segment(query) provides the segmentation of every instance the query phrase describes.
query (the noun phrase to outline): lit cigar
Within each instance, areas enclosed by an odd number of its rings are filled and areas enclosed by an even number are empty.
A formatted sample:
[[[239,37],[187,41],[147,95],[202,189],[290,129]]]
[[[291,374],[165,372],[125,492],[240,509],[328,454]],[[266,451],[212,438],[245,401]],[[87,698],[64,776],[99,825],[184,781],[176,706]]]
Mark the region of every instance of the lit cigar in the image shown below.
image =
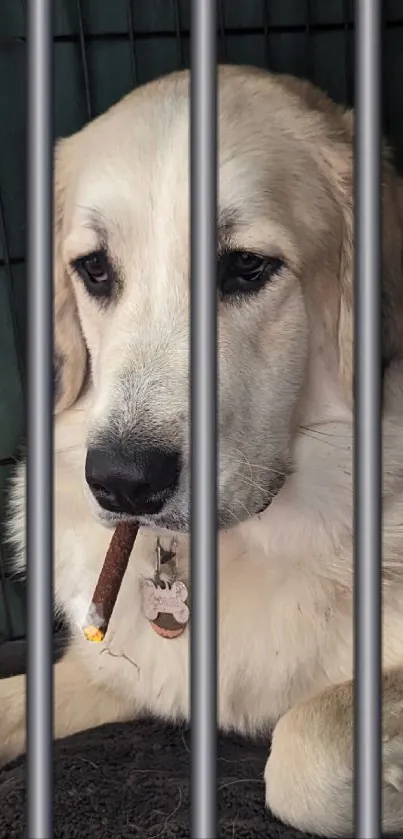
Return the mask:
[[[84,634],[88,641],[100,642],[104,640],[112,614],[139,528],[136,523],[122,523],[117,525],[111,540],[98,580],[83,628]]]

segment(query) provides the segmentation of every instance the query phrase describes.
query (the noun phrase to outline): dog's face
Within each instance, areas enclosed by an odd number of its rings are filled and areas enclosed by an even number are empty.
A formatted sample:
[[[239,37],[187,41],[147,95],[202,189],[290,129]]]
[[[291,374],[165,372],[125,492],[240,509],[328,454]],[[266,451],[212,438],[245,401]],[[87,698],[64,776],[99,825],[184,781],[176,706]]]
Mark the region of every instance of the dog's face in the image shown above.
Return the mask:
[[[183,531],[189,527],[189,364],[190,337],[189,110],[187,75],[181,74],[138,91],[59,148],[56,172],[56,333],[59,403],[64,409],[75,398],[82,377],[88,350],[95,399],[88,425],[86,479],[99,517],[111,524],[128,515],[153,526]],[[340,363],[337,331],[340,303],[338,290],[317,286],[318,269],[324,283],[328,274],[338,274],[344,219],[310,146],[299,142],[281,86],[265,75],[228,70],[221,75],[219,122],[219,191],[217,273],[219,368],[219,525],[226,528],[265,509],[282,486],[292,466],[292,444],[313,355],[323,355],[330,376]],[[329,351],[322,352],[325,333]]]

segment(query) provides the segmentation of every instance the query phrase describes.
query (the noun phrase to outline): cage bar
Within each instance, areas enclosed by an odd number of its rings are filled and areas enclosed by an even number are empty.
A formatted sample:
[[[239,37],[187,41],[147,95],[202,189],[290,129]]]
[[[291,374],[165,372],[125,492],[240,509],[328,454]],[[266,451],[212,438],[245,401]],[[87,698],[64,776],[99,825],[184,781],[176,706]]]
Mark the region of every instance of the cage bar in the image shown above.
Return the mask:
[[[85,96],[85,98],[88,120],[91,120],[93,116],[89,78],[87,54],[82,7],[81,0],[76,0],[78,25],[80,50]]]
[[[381,439],[381,141],[381,0],[356,0],[356,133],[355,160],[356,179],[355,240],[355,541],[355,828],[358,839],[375,839],[381,835],[381,540],[381,500],[382,496]]]
[[[218,0],[217,19],[219,32],[220,42],[220,61],[225,62],[227,59],[227,41],[225,21],[225,9],[223,0]]]
[[[53,469],[52,464],[53,435],[52,386],[53,331],[52,316],[52,192],[52,109],[53,69],[52,54],[53,0],[31,0],[28,4],[28,183],[28,298],[29,312],[28,335],[28,452],[27,475],[27,570],[28,598],[27,743],[27,834],[30,839],[49,839],[53,836],[52,819],[53,758],[52,739],[53,730],[52,613],[53,602],[52,587],[53,508],[52,501]]]
[[[350,0],[343,0],[343,18],[344,40],[344,50],[345,90],[346,104],[351,108],[353,101],[353,77],[352,68],[353,63],[352,56],[352,37],[350,23]]]
[[[262,8],[263,16],[263,29],[265,48],[265,66],[267,70],[271,70],[271,40],[270,36],[271,32],[270,27],[270,5],[269,0],[263,0]]]
[[[185,65],[184,59],[183,36],[181,25],[181,17],[179,5],[179,0],[173,0],[173,9],[175,24],[175,32],[178,54],[178,66],[182,69]]]
[[[138,66],[136,46],[136,42],[134,22],[133,17],[132,0],[126,0],[126,14],[127,18],[130,47],[132,70],[133,85],[138,85]]]
[[[306,78],[313,82],[314,78],[313,47],[312,42],[312,17],[311,0],[305,0],[305,72]]]
[[[190,148],[191,200],[191,512],[191,594],[192,605],[191,650],[191,836],[195,839],[215,839],[217,835],[217,640],[217,441],[217,325],[216,240],[217,194],[217,17],[216,0],[192,0],[191,15],[191,138]]]

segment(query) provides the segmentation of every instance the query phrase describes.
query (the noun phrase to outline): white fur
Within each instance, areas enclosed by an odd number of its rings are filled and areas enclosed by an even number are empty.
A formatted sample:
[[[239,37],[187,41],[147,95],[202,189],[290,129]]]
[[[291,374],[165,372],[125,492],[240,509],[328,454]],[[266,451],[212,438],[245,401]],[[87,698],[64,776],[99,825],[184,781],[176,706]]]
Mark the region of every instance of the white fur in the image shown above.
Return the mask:
[[[220,309],[220,410],[232,420],[220,426],[220,504],[239,524],[221,531],[219,539],[219,725],[250,733],[277,725],[266,773],[268,805],[282,818],[298,827],[331,836],[351,833],[353,631],[352,626],[352,411],[338,346],[341,313],[337,273],[343,222],[335,193],[316,161],[310,140],[325,144],[324,136],[315,137],[320,109],[311,114],[303,96],[288,92],[287,82],[265,75],[229,70],[222,75],[222,198],[244,209],[245,219],[239,239],[245,249],[262,243],[286,253],[289,267],[277,284],[241,310]],[[151,410],[153,435],[163,428],[186,450],[187,321],[187,257],[185,89],[181,74],[137,92],[72,140],[69,163],[73,170],[63,224],[65,257],[94,245],[83,225],[82,206],[97,206],[114,223],[113,248],[125,272],[125,296],[113,311],[98,312],[75,280],[75,299],[92,362],[93,379],[77,402],[57,416],[55,430],[55,590],[58,603],[68,619],[75,638],[66,657],[56,667],[56,736],[146,710],[170,719],[189,717],[188,631],[174,641],[157,636],[141,612],[140,581],[153,573],[156,532],[147,521],[136,542],[104,645],[90,644],[83,639],[82,625],[112,533],[89,502],[83,474],[87,442],[116,415],[121,428],[141,428],[142,411]],[[398,362],[388,371],[385,389],[384,450],[384,604],[385,736],[385,829],[403,828],[403,721],[402,717],[403,659],[403,371]],[[0,683],[4,753],[8,756],[23,748],[22,681]],[[9,527],[19,550],[16,568],[24,569],[24,465],[15,478]],[[265,479],[284,458],[294,469],[264,514],[256,515]],[[187,476],[168,512],[186,521]],[[179,532],[179,576],[188,581],[188,536]],[[330,114],[341,126],[342,114],[327,104]],[[238,108],[244,108],[244,120],[238,121]]]

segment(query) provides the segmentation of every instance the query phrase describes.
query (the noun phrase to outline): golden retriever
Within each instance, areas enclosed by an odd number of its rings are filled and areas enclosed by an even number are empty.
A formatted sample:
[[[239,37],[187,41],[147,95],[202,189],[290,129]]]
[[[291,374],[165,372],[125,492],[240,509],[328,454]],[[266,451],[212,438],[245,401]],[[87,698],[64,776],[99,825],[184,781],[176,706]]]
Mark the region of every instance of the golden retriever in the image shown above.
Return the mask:
[[[217,253],[219,312],[219,725],[250,733],[273,728],[272,746],[265,773],[267,806],[281,819],[301,829],[329,836],[351,835],[353,751],[352,459],[353,311],[353,116],[308,83],[247,68],[226,67],[219,70],[219,248]],[[55,667],[55,737],[145,712],[181,720],[189,715],[188,630],[175,639],[160,638],[144,615],[141,601],[142,579],[154,576],[157,533],[166,545],[176,533],[177,578],[188,580],[189,476],[188,382],[189,340],[189,75],[183,71],[139,88],[79,132],[57,144],[55,200],[55,377],[56,399],[55,458],[55,596],[74,633],[68,653]],[[403,829],[403,196],[401,183],[385,151],[383,163],[383,309],[384,445],[383,686],[384,830]],[[137,518],[142,524],[105,641],[97,646],[83,639],[82,625],[116,522]],[[0,747],[3,761],[24,749],[24,677],[0,681]],[[17,550],[16,569],[24,569],[24,468],[20,466],[11,492],[10,531]]]

